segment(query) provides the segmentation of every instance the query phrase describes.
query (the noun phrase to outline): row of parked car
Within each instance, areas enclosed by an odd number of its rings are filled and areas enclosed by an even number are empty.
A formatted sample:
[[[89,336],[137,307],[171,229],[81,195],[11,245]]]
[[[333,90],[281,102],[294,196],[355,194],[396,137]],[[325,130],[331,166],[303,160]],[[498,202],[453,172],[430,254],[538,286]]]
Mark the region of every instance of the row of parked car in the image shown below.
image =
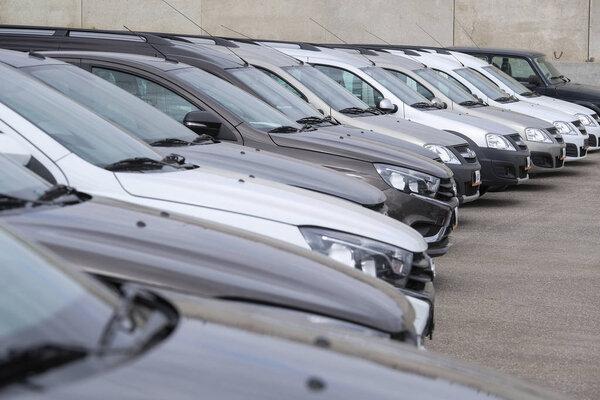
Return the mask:
[[[511,378],[457,364],[420,349],[434,330],[434,257],[444,255],[451,247],[450,233],[458,226],[458,205],[527,180],[533,174],[552,172],[600,147],[597,110],[533,93],[509,75],[510,69],[449,49],[391,46],[326,45],[170,34],[45,27],[0,26],[0,257],[3,262],[3,300],[0,307],[0,392],[9,394],[55,398],[190,398],[199,395],[222,398],[326,397],[333,398],[468,398],[545,399],[561,397]]]

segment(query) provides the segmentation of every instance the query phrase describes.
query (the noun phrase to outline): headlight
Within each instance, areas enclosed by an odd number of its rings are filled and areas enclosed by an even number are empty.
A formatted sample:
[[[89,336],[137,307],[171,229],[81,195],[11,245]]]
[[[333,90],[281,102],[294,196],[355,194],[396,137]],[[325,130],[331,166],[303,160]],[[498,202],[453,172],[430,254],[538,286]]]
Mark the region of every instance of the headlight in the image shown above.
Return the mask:
[[[514,147],[506,138],[501,135],[492,133],[488,133],[486,136],[487,147],[500,150],[515,151],[517,150]]]
[[[528,141],[547,143],[553,143],[551,138],[550,137],[546,132],[541,129],[537,128],[526,128],[525,131],[526,137]]]
[[[440,179],[430,175],[416,171],[400,167],[383,164],[373,164],[384,181],[393,187],[406,193],[415,193],[427,196],[434,196],[439,189],[440,183]]]
[[[584,126],[596,126],[596,123],[592,117],[588,115],[584,114],[576,114],[576,115],[580,121]]]
[[[578,133],[572,129],[570,124],[566,122],[562,121],[554,121],[553,124],[557,129],[560,134],[569,135],[575,135]]]
[[[327,256],[350,267],[361,270],[371,276],[380,278],[392,283],[404,278],[410,273],[413,259],[413,253],[394,246],[351,234],[319,228],[309,227],[300,227],[300,230],[311,249]]]
[[[439,145],[432,144],[428,144],[423,146],[431,151],[432,151],[438,155],[444,163],[449,164],[462,164],[458,159],[450,150],[443,146]]]

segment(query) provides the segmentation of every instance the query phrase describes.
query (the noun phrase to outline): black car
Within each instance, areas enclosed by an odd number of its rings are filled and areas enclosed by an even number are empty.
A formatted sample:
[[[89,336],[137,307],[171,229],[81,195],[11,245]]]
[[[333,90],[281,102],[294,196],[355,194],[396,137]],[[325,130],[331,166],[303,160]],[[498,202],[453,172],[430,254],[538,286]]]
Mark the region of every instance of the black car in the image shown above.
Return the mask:
[[[208,126],[195,131],[215,136],[220,140],[254,147],[321,165],[360,179],[383,191],[388,199],[386,203],[388,215],[406,223],[420,232],[430,245],[429,255],[436,256],[445,254],[451,245],[449,235],[456,222],[454,212],[457,205],[450,172],[440,170],[438,163],[431,163],[411,153],[433,154],[419,146],[373,133],[334,125],[328,120],[318,117],[318,112],[305,104],[306,109],[293,111],[302,114],[312,110],[313,114],[299,119],[299,123],[280,118],[243,92],[230,90],[231,85],[225,85],[221,93],[229,92],[242,99],[235,104],[228,100],[215,97],[216,91],[207,90],[206,82],[196,86],[174,76],[176,70],[185,64],[174,62],[179,60],[207,71],[213,85],[223,85],[216,75],[251,93],[257,94],[245,78],[248,73],[256,79],[265,78],[258,70],[248,67],[239,59],[231,54],[200,47],[184,39],[171,40],[144,33],[139,37],[130,33],[51,28],[55,34],[51,36],[33,34],[21,35],[22,31],[5,36],[0,32],[0,46],[19,50],[30,49],[86,49],[127,52],[150,55],[164,54],[170,61],[153,63],[140,57],[130,58],[96,54],[83,63],[82,56],[72,52],[46,53],[50,56],[72,63],[109,80],[160,109],[180,122]],[[374,163],[392,166],[441,179],[441,187],[436,195],[423,190],[413,192],[407,188],[395,189],[378,171]],[[257,107],[269,114],[271,126],[255,126],[247,121]],[[275,88],[273,93],[282,99],[290,93],[266,79]],[[176,152],[188,157],[193,155],[178,146]],[[105,71],[107,66],[114,69],[118,63],[121,69],[115,72]],[[135,85],[150,85],[149,92]],[[472,165],[468,165],[468,177],[470,185]],[[278,125],[285,127],[284,132],[277,132]],[[385,144],[375,143],[379,135]],[[290,103],[286,108],[299,107]],[[265,99],[265,92],[257,89]],[[462,180],[457,186],[463,188]],[[197,112],[188,116],[189,111]]]
[[[550,62],[545,54],[537,51],[504,49],[461,47],[451,47],[450,49],[469,54],[481,58],[500,69],[520,82],[528,88],[540,94],[575,103],[589,108],[595,111],[596,120],[600,123],[600,86],[572,83],[570,79],[559,72],[557,68]]]
[[[176,298],[174,303],[159,295],[130,284],[108,286],[76,272],[50,254],[30,244],[0,226],[0,280],[3,284],[0,299],[0,397],[7,399],[195,399],[280,399],[284,392],[286,399],[351,399],[419,399],[430,400],[451,396],[462,399],[557,399],[561,397],[515,379],[451,362],[435,355],[393,344],[376,338],[337,333],[308,326],[297,318],[263,312],[250,304],[240,306],[213,300]]]
[[[90,196],[65,186],[52,186],[5,157],[0,156],[0,220],[27,236],[31,241],[43,244],[83,270],[112,280],[123,281],[200,296],[256,303],[323,316],[381,332],[401,340],[417,342],[412,332],[414,313],[397,289],[337,263],[326,257],[234,228],[110,199]],[[415,274],[419,275],[419,260],[415,260]]]

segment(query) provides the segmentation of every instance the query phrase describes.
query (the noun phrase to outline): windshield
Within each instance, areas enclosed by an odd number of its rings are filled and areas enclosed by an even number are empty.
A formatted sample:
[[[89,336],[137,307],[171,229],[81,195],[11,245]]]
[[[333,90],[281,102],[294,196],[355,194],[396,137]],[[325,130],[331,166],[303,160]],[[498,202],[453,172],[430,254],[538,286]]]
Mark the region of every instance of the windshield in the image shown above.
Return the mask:
[[[511,90],[516,93],[521,95],[531,93],[531,91],[526,87],[509,75],[505,73],[493,65],[488,66],[482,67],[494,77],[500,81],[504,84]]]
[[[167,138],[175,138],[191,142],[198,137],[195,133],[143,101],[116,86],[93,74],[87,72],[78,67],[64,64],[60,65],[55,65],[27,68],[27,72],[74,100],[80,103],[146,142],[150,143]]]
[[[28,200],[35,200],[48,189],[50,185],[31,172],[19,166],[4,156],[0,156],[0,194]]]
[[[267,131],[284,126],[291,126],[299,129],[302,127],[284,115],[260,100],[241,89],[236,87],[228,82],[211,74],[196,68],[184,68],[171,71],[169,73],[206,95],[234,114],[239,118],[253,127],[260,130]]]
[[[377,67],[372,66],[370,67],[364,67],[360,69],[391,92],[404,103],[410,105],[417,103],[430,103],[429,100],[417,92],[413,90],[398,78],[382,69]]]
[[[67,267],[61,265],[11,234],[0,226],[0,304],[0,348],[17,350],[46,343],[52,343],[87,346],[94,346],[102,334],[102,328],[119,302],[119,298],[106,288]]]
[[[414,70],[415,73],[437,89],[455,103],[460,104],[466,102],[478,102],[478,100],[448,79],[444,78],[432,70],[427,68]]]
[[[361,101],[323,73],[310,66],[295,66],[291,67],[283,67],[283,69],[309,89],[328,105],[337,111],[348,108],[356,107],[362,109],[367,109],[369,106]]]
[[[234,75],[257,93],[269,104],[292,119],[296,121],[303,118],[310,117],[322,118],[323,117],[320,113],[299,97],[283,87],[267,75],[256,68],[238,68],[229,70]]]
[[[508,97],[507,93],[486,79],[479,75],[469,68],[463,68],[454,70],[456,73],[468,81],[483,93],[487,97],[494,100],[502,98]]]
[[[552,63],[547,60],[546,56],[541,56],[543,57],[538,57],[534,58],[534,62],[538,65],[541,70],[546,78],[550,80],[550,82],[554,84],[559,83],[566,82],[567,80],[564,75],[560,73]]]
[[[47,86],[26,76],[20,72],[0,64],[0,102],[4,104],[46,133],[63,146],[83,159],[97,166],[102,167],[121,160],[134,157],[145,157],[157,160],[162,160],[160,156],[142,142],[131,136],[107,121]]]

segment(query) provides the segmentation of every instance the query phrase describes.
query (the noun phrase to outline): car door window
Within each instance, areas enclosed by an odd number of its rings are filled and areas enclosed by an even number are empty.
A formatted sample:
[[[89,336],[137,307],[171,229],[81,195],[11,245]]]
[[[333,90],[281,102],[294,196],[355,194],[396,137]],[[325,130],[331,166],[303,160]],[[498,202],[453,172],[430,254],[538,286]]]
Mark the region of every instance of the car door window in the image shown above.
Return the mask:
[[[494,56],[491,63],[505,73],[522,82],[527,82],[530,75],[534,75],[535,73],[533,69],[529,63],[526,59],[514,57]]]
[[[189,112],[198,110],[198,108],[180,96],[168,89],[150,80],[132,74],[105,68],[96,67],[92,67],[92,73],[114,84],[141,99],[181,123]]]
[[[286,81],[277,75],[270,71],[265,69],[259,68],[257,66],[257,70],[258,69],[266,74],[273,79],[279,84],[293,93],[305,101],[308,101],[306,97]]]
[[[386,70],[407,84],[407,86],[416,91],[425,97],[429,100],[431,100],[435,97],[433,93],[428,89],[424,86],[409,76],[401,72],[394,70]]]
[[[382,94],[366,82],[351,72],[335,67],[320,65],[315,65],[315,68],[324,73],[329,77],[338,83],[355,96],[371,107],[376,107],[383,98]]]

